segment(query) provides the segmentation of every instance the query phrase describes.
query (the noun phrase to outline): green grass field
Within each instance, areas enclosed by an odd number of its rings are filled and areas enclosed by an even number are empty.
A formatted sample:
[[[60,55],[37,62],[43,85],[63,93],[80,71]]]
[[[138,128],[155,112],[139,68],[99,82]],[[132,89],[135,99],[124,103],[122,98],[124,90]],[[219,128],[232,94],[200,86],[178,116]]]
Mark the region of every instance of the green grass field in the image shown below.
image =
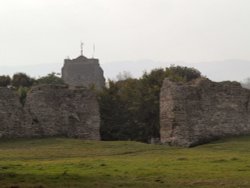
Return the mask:
[[[0,187],[10,187],[14,188],[27,187],[35,187],[39,188],[48,187],[98,187],[102,188],[119,187],[141,187],[145,188],[160,187],[203,187],[250,187],[250,137],[242,137],[224,140],[193,148],[177,148],[160,145],[151,145],[134,142],[108,142],[86,141],[74,139],[51,138],[47,139],[34,139],[8,140],[0,141]]]

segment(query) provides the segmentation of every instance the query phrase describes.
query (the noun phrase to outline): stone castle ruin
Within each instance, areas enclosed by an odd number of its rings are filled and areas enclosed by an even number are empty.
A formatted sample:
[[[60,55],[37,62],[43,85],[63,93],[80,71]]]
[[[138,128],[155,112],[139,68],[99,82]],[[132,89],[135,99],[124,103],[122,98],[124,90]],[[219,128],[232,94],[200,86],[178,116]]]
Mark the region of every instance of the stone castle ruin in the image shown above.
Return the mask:
[[[21,103],[17,91],[9,88],[0,88],[0,138],[21,138],[58,136],[80,138],[91,140],[100,140],[100,118],[98,102],[95,93],[87,88],[94,85],[96,89],[101,89],[105,84],[105,80],[98,59],[89,59],[83,56],[81,50],[81,55],[75,59],[65,59],[62,71],[62,77],[67,85],[45,85],[35,86],[28,92],[24,106]],[[205,78],[200,78],[186,83],[173,82],[168,79],[165,79],[162,86],[160,96],[160,135],[161,143],[179,146],[190,147],[209,142],[223,137],[250,134],[250,90],[242,88],[240,83],[227,81],[218,83],[209,80]]]
[[[161,142],[172,145],[188,147],[206,143],[223,137],[250,134],[250,90],[241,87],[240,83],[227,81],[218,83],[209,80],[205,78],[200,78],[189,83],[175,83],[165,78],[161,91],[160,98],[160,127]]]
[[[65,59],[64,61],[64,65],[62,69],[62,78],[66,84],[76,87],[78,86],[89,87],[93,85],[94,85],[96,89],[102,89],[105,85],[105,79],[103,75],[103,71],[99,64],[99,60],[94,58],[89,59],[82,55],[81,55],[75,59]]]
[[[0,138],[45,137],[58,136],[80,138],[91,140],[100,140],[99,125],[100,127],[100,119],[98,103],[95,94],[91,91],[84,89],[70,89],[66,86],[62,85],[42,85],[33,87],[27,96],[25,105],[22,106],[16,91],[8,88],[0,88]]]

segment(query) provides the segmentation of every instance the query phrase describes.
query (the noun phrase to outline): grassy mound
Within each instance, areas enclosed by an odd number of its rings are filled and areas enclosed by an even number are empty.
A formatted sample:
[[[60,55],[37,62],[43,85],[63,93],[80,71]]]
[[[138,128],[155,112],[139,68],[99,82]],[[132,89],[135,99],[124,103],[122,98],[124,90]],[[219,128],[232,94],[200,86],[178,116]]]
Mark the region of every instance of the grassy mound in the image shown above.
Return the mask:
[[[250,137],[241,137],[221,141],[193,148],[173,148],[162,145],[149,145],[141,143],[131,142],[104,142],[86,141],[74,139],[61,139],[63,138],[10,140],[0,141],[0,187],[10,187],[14,188],[29,187],[35,187],[39,188],[48,187],[98,187],[102,188],[119,187],[178,187],[214,187],[250,187]]]

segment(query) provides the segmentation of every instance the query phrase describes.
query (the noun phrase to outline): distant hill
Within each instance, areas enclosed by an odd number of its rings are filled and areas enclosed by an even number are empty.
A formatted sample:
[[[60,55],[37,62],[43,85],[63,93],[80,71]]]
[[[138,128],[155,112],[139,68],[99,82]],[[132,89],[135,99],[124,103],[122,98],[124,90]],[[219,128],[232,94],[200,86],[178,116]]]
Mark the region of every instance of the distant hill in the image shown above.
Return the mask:
[[[142,75],[143,71],[147,70],[148,72],[154,68],[165,67],[172,65],[171,64],[184,66],[193,67],[199,70],[202,74],[206,76],[210,79],[214,81],[225,81],[223,80],[241,81],[250,76],[250,61],[244,60],[238,60],[236,59],[234,60],[216,61],[196,63],[176,62],[160,62],[148,60],[137,61],[133,61],[115,62],[104,64],[102,65],[105,71],[106,76],[114,79],[119,72],[127,71],[131,73],[134,77],[138,77]]]
[[[39,78],[37,77],[39,77],[47,75],[47,74],[53,72],[57,72],[55,73],[61,72],[61,67],[64,65],[60,64],[56,64],[50,63],[52,64],[41,64],[35,65],[17,66],[0,66],[0,75],[6,74],[11,75],[18,72],[23,72],[28,74],[30,76]]]
[[[144,71],[149,71],[155,68],[166,67],[172,64],[177,65],[187,66],[196,68],[201,71],[201,73],[209,78],[214,81],[232,80],[241,81],[250,76],[250,61],[246,60],[241,60],[234,59],[230,60],[220,61],[202,62],[198,63],[174,62],[165,62],[149,60],[127,61],[105,62],[101,61],[101,65],[104,70],[105,77],[108,78],[115,79],[120,72],[127,71],[131,73],[133,77],[140,77]],[[9,66],[0,66],[0,75],[4,74],[8,74],[12,75],[13,73],[20,72],[24,72],[32,76],[36,77],[43,76],[49,73],[54,72],[61,72],[62,63],[52,63],[50,64],[46,64],[23,66],[17,66],[13,67]]]

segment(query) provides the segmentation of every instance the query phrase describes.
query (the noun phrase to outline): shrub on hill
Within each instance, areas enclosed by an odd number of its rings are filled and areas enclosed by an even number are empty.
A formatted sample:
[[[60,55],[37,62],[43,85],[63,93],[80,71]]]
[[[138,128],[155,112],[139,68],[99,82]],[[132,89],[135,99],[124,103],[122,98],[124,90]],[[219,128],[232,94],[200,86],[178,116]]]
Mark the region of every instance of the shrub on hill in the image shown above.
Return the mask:
[[[10,85],[11,81],[11,78],[8,76],[3,75],[1,76],[0,77],[0,87],[8,87],[6,86]]]
[[[28,74],[22,73],[17,73],[15,74],[14,74],[12,78],[11,85],[17,88],[22,87],[31,87],[33,85],[34,81],[35,80],[27,75]]]
[[[35,83],[38,84],[64,84],[64,83],[63,79],[57,76],[55,72],[53,72],[51,73],[46,76],[38,78]]]

